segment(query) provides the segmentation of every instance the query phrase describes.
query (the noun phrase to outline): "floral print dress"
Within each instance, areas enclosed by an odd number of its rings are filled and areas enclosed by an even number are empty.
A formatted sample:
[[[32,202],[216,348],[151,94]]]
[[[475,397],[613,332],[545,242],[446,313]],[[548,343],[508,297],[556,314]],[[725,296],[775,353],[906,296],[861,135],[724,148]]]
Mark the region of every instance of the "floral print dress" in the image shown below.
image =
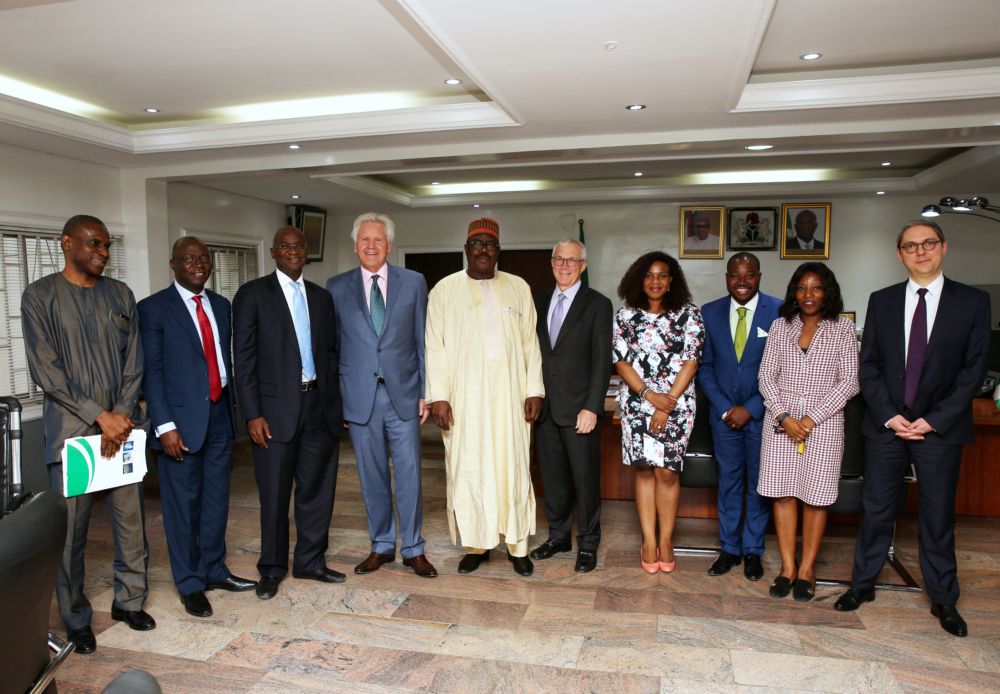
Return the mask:
[[[616,312],[613,339],[613,360],[629,363],[647,387],[657,392],[665,393],[670,390],[685,361],[701,359],[705,336],[705,331],[700,311],[692,304],[685,304],[681,308],[661,314],[652,314],[640,309],[624,307]],[[642,399],[623,382],[619,391],[618,400],[622,415],[622,455],[624,464],[643,467],[664,467],[680,473],[695,417],[695,387],[693,378],[667,420],[666,429],[661,433],[650,433],[649,424],[655,409],[651,403]]]

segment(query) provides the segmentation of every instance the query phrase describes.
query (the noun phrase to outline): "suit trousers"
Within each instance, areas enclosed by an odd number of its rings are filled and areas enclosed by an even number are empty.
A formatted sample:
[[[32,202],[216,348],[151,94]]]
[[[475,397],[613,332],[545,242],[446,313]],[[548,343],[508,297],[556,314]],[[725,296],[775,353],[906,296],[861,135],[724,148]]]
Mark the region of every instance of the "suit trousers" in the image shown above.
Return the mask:
[[[954,536],[955,500],[963,445],[945,444],[933,432],[923,441],[906,441],[897,437],[878,439],[866,438],[863,498],[863,517],[856,546],[852,583],[855,588],[867,589],[873,587],[884,564],[893,539],[896,505],[905,474],[911,461],[916,469],[919,492],[919,545],[920,565],[927,593],[933,603],[954,604],[959,596]]]
[[[112,489],[104,492],[110,516],[115,552],[113,567],[115,604],[123,610],[133,611],[142,609],[148,592],[147,575],[149,555],[144,526],[144,504],[142,483],[135,483]],[[56,582],[56,595],[60,614],[68,630],[78,629],[90,624],[93,612],[90,602],[84,594],[85,568],[84,561],[90,517],[95,493],[66,498],[68,515],[67,537],[62,560]],[[63,489],[61,462],[48,465],[51,489],[62,495]]]
[[[549,540],[553,542],[570,542],[573,524],[574,496],[577,516],[577,544],[579,550],[596,551],[601,539],[600,517],[601,507],[600,474],[600,416],[593,431],[584,435],[577,434],[574,426],[558,426],[550,415],[536,424],[535,432],[545,496],[545,509],[549,524]]]
[[[289,527],[288,510],[294,481],[296,537],[293,566],[296,571],[309,572],[324,568],[334,499],[339,455],[339,437],[335,437],[327,421],[319,391],[315,389],[302,393],[297,428],[291,440],[284,442],[268,441],[268,448],[253,447],[254,468],[261,508],[261,555],[257,565],[260,576],[282,578],[288,570]]]
[[[721,549],[728,553],[739,556],[751,554],[764,555],[764,538],[770,513],[770,502],[757,493],[760,466],[761,432],[758,428],[750,429],[749,424],[738,430],[732,430],[720,420],[711,422],[714,453],[718,466],[718,502],[719,530]]]
[[[224,396],[211,405],[205,442],[198,451],[186,453],[183,462],[170,458],[160,452],[158,456],[163,518],[174,585],[182,595],[204,590],[208,581],[222,580],[228,577],[225,536],[228,516],[233,438],[228,409],[231,405],[230,397]]]
[[[385,386],[381,384],[376,387],[374,406],[369,420],[363,424],[350,423],[349,430],[355,454],[362,493],[365,504],[372,551],[382,554],[394,554],[396,546],[396,522],[393,512],[393,476],[395,479],[396,503],[399,517],[401,554],[406,559],[425,553],[425,542],[422,536],[422,504],[420,418],[415,416],[405,421],[398,416]],[[392,471],[389,464],[389,453],[392,457]]]

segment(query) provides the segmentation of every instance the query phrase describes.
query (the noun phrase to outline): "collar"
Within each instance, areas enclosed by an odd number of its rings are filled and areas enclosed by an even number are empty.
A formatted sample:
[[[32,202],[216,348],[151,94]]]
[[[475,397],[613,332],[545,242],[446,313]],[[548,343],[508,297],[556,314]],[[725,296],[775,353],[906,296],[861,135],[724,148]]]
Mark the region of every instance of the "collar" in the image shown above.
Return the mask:
[[[565,295],[568,302],[572,303],[573,300],[582,287],[582,281],[578,280],[575,284],[563,291],[559,290],[558,286],[554,287],[553,300],[561,293]]]
[[[940,272],[936,278],[924,287],[928,290],[928,294],[939,297],[943,289],[944,281],[944,274]],[[911,278],[907,282],[906,290],[909,295],[916,295],[918,289],[922,287]]]
[[[370,280],[371,275],[377,275],[383,280],[387,280],[388,274],[388,263],[383,263],[379,269],[373,273],[363,267],[359,266],[361,272],[363,277]],[[382,286],[385,286],[384,281]]]
[[[304,278],[301,274],[298,280],[294,280],[281,271],[276,268],[275,273],[280,285],[283,289],[292,284],[297,284],[305,291]]]
[[[207,303],[208,300],[207,292],[204,288],[200,294],[196,294],[187,289],[174,280],[173,284],[184,302],[190,301],[194,296],[200,296],[204,298]]]
[[[754,313],[759,302],[760,292],[758,291],[746,304],[742,305],[730,296],[730,313],[733,314],[737,313],[737,309],[742,306],[748,309],[750,313]]]

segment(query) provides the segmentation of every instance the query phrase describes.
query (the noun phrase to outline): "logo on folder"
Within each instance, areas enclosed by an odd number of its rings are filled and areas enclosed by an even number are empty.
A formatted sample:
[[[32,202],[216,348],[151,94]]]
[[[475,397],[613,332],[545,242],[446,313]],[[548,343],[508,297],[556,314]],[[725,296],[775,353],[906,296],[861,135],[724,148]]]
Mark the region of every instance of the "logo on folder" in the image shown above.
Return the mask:
[[[66,458],[67,496],[74,496],[87,493],[94,476],[96,461],[96,455],[89,442],[82,438],[66,440]]]

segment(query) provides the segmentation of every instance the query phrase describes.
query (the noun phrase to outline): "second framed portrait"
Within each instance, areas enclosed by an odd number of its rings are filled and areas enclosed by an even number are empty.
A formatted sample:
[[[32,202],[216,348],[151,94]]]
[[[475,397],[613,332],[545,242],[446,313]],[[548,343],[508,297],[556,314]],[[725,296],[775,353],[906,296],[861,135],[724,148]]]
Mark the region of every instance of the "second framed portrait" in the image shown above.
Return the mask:
[[[785,259],[828,259],[830,250],[831,214],[832,203],[787,203],[782,205],[781,217],[782,221],[781,248],[780,258]]]
[[[680,211],[680,227],[679,254],[681,258],[723,258],[723,238],[725,234],[725,208],[721,206],[681,206]]]
[[[729,208],[728,213],[729,224],[728,245],[728,250],[774,250],[776,241],[777,213],[776,208]]]

